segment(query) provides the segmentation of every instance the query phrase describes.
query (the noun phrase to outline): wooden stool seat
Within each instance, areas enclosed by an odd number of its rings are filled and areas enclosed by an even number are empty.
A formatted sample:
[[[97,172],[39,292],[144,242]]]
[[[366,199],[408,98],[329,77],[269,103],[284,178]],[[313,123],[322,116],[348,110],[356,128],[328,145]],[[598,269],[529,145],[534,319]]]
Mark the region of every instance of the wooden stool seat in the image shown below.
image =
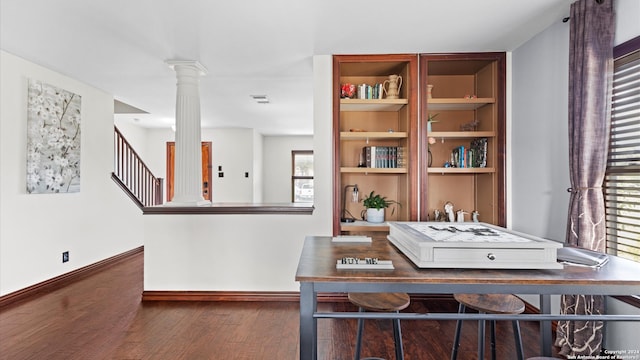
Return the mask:
[[[348,298],[350,302],[359,307],[360,312],[368,311],[389,312],[398,312],[408,307],[410,303],[410,296],[405,293],[348,293]],[[404,359],[400,324],[400,320],[396,318],[393,322],[394,339],[396,360],[400,360]],[[364,319],[359,318],[357,334],[356,347],[354,359],[359,360],[360,356],[362,340],[362,335],[364,328]],[[366,358],[369,359],[379,359],[377,358]]]
[[[376,311],[385,312],[400,311],[408,307],[410,303],[410,298],[408,294],[404,293],[348,293],[348,298],[350,302],[357,306],[365,309],[369,311]]]
[[[525,309],[525,305],[523,301],[514,295],[510,294],[454,294],[454,298],[459,302],[459,313],[464,313],[467,307],[473,309],[480,313],[497,314],[519,314],[523,313]],[[514,333],[517,357],[518,360],[523,360],[524,358],[519,324],[517,320],[513,320],[512,323]],[[478,359],[484,359],[484,344],[485,322],[483,319],[478,322]],[[462,320],[458,320],[457,322],[451,359],[456,360],[458,351],[462,324]],[[491,347],[492,359],[496,360],[496,349],[495,320],[490,320],[491,332]]]
[[[455,294],[454,297],[458,302],[468,307],[481,312],[493,314],[520,314],[524,312],[525,308],[524,302],[516,296],[509,294]]]

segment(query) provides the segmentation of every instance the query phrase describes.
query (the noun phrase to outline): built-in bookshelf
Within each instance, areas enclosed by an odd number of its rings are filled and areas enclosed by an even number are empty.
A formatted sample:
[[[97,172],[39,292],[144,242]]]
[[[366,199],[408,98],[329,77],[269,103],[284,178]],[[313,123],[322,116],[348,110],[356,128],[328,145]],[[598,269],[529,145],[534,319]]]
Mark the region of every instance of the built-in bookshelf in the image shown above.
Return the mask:
[[[424,221],[433,219],[434,209],[442,212],[445,203],[452,202],[456,210],[467,212],[467,220],[471,220],[470,212],[478,211],[480,221],[506,226],[505,194],[505,91],[506,57],[504,53],[466,53],[462,54],[334,55],[333,78],[334,91],[333,110],[334,169],[333,174],[333,235],[346,234],[356,235],[376,233],[381,236],[387,235],[388,226],[363,222],[361,213],[364,208],[361,199],[373,191],[403,204],[386,214],[387,221]],[[395,160],[385,166],[372,166],[371,161],[367,162],[366,151],[368,147],[397,151]],[[395,97],[389,98],[381,88],[392,74],[403,80]],[[359,201],[352,202],[353,188],[357,184],[359,192]],[[379,89],[366,91],[366,96],[359,89]],[[350,222],[341,221],[347,217],[356,221]]]
[[[361,199],[372,191],[402,204],[386,212],[386,221],[404,221],[417,220],[418,205],[417,182],[418,169],[417,158],[417,128],[418,124],[417,103],[418,55],[335,55],[334,60],[334,107],[333,118],[334,156],[334,202],[333,221],[334,235],[345,234],[386,234],[388,226],[381,224],[373,224],[362,221],[361,213],[364,209]],[[401,78],[397,98],[389,98],[385,90],[380,90],[392,74]],[[357,183],[359,194],[358,202],[352,201],[353,187]],[[360,89],[374,89],[369,97],[369,90],[365,90],[367,95],[362,95]],[[356,221],[350,222],[340,221],[346,217]]]
[[[505,113],[505,53],[481,53],[476,54],[458,54],[436,55],[424,54],[420,56],[420,87],[428,91],[421,91],[421,154],[426,166],[421,167],[421,197],[420,220],[434,220],[434,210],[443,211],[444,203],[451,202],[457,210],[467,212],[466,219],[471,221],[471,212],[478,211],[480,221],[506,226],[505,211],[504,155],[505,137],[504,129]]]

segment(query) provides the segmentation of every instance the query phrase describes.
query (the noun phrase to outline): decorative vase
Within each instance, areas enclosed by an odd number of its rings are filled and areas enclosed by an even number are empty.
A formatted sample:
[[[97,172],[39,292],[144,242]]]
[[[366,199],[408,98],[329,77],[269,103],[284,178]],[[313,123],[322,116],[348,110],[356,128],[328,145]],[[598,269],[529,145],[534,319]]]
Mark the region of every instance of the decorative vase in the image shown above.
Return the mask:
[[[430,99],[432,98],[432,92],[434,85],[430,84],[428,84],[427,87],[427,98]]]
[[[367,214],[366,219],[367,217],[367,222],[376,223],[380,223],[384,222],[384,214],[385,216],[384,208],[379,209],[373,208],[368,208],[367,210]]]
[[[383,82],[383,88],[386,93],[386,99],[398,99],[400,90],[402,85],[402,77],[399,75],[389,75],[389,79]]]

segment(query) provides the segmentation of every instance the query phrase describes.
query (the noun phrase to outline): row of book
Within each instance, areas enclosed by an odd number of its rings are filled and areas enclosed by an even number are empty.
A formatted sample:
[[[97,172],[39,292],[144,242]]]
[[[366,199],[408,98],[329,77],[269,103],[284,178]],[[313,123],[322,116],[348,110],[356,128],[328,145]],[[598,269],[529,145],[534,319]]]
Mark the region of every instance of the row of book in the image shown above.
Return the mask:
[[[365,84],[361,84],[357,86],[357,99],[382,99],[384,90],[383,89],[383,83],[377,83],[373,85]]]
[[[453,149],[451,153],[450,166],[458,168],[483,168],[487,166],[487,138],[480,138],[472,140],[470,148],[465,148],[464,146],[460,146]]]
[[[404,147],[392,146],[367,146],[362,148],[363,153],[362,157],[364,162],[362,165],[369,168],[402,168],[406,166],[404,151]]]
[[[362,148],[362,154],[360,166],[370,168],[402,168],[406,167],[406,160],[404,151],[404,147],[396,146],[366,146]],[[478,138],[471,141],[470,147],[460,146],[453,149],[451,153],[451,158],[448,166],[456,168],[483,168],[487,167],[487,160],[488,138]]]

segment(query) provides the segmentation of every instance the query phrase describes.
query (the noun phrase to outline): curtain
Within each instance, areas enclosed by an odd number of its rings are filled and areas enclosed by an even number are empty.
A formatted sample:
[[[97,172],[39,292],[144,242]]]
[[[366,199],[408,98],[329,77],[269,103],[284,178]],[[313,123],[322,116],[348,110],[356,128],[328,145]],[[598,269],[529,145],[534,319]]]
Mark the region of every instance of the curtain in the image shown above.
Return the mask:
[[[569,165],[571,186],[566,239],[566,244],[604,252],[606,239],[604,198],[602,188],[606,168],[610,118],[611,87],[613,67],[612,51],[615,28],[615,20],[613,0],[578,0],[571,5],[570,22],[569,83]],[[602,333],[603,323],[599,321],[560,321],[557,328],[556,345],[560,347],[559,353],[566,356],[590,355],[594,356],[600,354],[602,346]],[[562,295],[561,300],[561,314],[604,314],[604,297],[585,295]]]

